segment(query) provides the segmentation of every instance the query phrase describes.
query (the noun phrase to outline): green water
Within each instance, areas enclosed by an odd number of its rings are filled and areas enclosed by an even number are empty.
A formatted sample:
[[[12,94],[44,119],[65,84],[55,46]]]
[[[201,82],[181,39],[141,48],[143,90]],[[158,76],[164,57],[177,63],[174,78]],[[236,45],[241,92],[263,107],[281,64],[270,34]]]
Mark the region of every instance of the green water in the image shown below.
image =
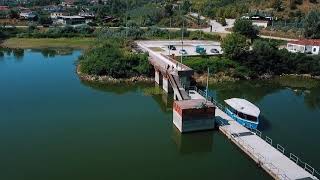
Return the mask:
[[[84,83],[80,81],[75,73],[75,62],[81,51],[75,51],[71,54],[65,55],[47,55],[38,51],[25,50],[23,54],[13,54],[5,53],[0,59],[0,179],[9,180],[34,180],[53,179],[66,180],[75,179],[79,180],[96,179],[187,179],[270,179],[270,177],[220,133],[213,131],[181,135],[174,127],[172,123],[172,103],[169,97],[159,91],[152,85],[101,85]],[[320,114],[318,100],[314,101],[313,97],[309,99],[305,96],[313,96],[313,91],[307,95],[287,89],[284,85],[276,85],[272,83],[264,83],[258,83],[247,87],[248,91],[240,90],[240,83],[213,87],[219,100],[233,95],[245,97],[257,103],[261,108],[266,120],[263,126],[264,132],[295,152],[300,153],[313,164],[319,166],[320,160],[316,153],[320,150],[320,145],[316,140]]]

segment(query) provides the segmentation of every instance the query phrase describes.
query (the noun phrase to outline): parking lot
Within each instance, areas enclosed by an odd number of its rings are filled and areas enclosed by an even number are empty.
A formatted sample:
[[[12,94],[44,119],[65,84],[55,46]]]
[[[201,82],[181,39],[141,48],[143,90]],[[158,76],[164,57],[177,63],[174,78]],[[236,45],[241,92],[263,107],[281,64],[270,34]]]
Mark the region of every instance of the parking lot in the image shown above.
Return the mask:
[[[200,41],[196,40],[192,41],[193,40],[188,40],[183,42],[183,46],[181,41],[139,41],[138,43],[142,44],[147,47],[151,50],[157,52],[167,55],[171,55],[173,54],[176,56],[181,56],[181,49],[184,49],[186,53],[185,52],[184,56],[194,56],[201,55],[195,51],[197,46],[203,47],[206,51],[207,52],[204,54],[210,55],[217,55],[222,54],[220,43],[215,41]],[[175,47],[170,50],[167,46],[171,45]],[[217,51],[215,52],[212,51]]]

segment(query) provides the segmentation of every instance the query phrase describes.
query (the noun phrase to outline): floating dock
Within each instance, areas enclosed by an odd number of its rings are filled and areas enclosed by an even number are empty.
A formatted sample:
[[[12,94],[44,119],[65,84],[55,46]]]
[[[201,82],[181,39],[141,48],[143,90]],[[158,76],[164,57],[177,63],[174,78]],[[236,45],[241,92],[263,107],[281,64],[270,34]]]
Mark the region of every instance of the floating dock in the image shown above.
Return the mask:
[[[219,129],[225,135],[257,163],[262,168],[274,178],[276,179],[293,180],[313,180],[317,179],[317,178],[294,162],[277,149],[270,144],[266,141],[261,138],[258,134],[253,132],[249,130],[232,119],[223,111],[217,108],[215,113],[216,121],[220,124]]]

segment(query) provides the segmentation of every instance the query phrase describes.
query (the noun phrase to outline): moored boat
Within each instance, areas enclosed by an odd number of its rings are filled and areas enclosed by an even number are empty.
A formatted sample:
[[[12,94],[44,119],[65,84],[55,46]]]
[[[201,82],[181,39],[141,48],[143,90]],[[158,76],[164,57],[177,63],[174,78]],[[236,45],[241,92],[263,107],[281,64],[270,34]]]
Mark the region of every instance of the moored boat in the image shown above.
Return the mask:
[[[233,98],[225,100],[225,103],[228,105],[226,109],[227,114],[232,118],[242,125],[248,128],[253,129],[257,129],[259,122],[260,109],[256,106],[250,102],[244,99],[236,98]]]

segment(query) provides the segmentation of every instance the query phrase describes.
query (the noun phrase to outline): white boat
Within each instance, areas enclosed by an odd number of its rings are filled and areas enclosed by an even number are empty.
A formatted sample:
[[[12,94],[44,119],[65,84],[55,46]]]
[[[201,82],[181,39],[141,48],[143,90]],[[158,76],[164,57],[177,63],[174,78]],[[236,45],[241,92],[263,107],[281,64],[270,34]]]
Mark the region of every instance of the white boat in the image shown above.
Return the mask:
[[[233,99],[229,99],[225,100],[225,103],[228,105],[226,109],[227,114],[239,123],[244,126],[251,129],[257,129],[259,122],[260,109],[256,106],[250,102],[244,99],[236,98],[231,98]]]

